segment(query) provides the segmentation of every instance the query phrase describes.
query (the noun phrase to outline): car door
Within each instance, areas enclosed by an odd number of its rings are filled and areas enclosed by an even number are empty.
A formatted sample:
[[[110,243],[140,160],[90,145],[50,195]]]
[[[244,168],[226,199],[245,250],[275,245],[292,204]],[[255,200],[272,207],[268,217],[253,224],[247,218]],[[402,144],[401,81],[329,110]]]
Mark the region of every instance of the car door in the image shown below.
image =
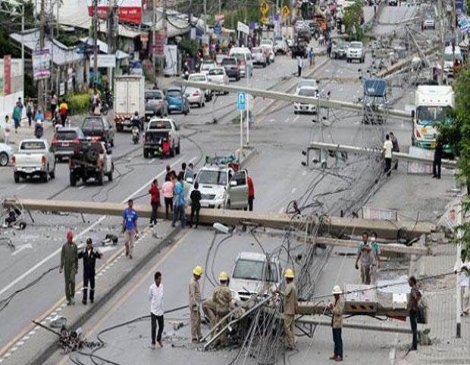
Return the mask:
[[[247,174],[246,170],[240,170],[235,173],[232,177],[229,184],[228,195],[229,193],[230,207],[233,209],[242,209],[247,207],[248,203],[248,195]]]

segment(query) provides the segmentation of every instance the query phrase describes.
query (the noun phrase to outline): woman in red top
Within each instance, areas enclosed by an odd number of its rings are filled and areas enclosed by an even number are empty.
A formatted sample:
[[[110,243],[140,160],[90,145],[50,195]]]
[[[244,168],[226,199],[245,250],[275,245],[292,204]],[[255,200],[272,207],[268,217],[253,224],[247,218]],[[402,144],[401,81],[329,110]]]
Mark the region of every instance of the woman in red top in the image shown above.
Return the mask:
[[[158,208],[160,205],[160,193],[158,185],[158,180],[154,179],[148,192],[151,196],[152,216],[151,214],[150,225],[152,227],[157,224],[157,212]]]

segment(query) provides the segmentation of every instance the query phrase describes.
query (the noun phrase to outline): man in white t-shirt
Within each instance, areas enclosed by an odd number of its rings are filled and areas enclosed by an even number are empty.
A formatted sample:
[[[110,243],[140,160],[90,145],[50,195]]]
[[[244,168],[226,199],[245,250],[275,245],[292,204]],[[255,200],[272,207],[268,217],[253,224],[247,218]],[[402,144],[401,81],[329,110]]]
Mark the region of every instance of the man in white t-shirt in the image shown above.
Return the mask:
[[[162,278],[161,273],[157,271],[154,276],[154,282],[149,288],[148,293],[148,297],[150,302],[151,322],[151,347],[154,348],[157,341],[160,347],[163,347],[162,340],[162,335],[164,327],[164,323],[163,290],[163,286],[161,282]],[[157,322],[158,324],[158,335],[156,332]]]
[[[462,249],[460,259],[456,263],[454,267],[454,271],[458,276],[458,284],[461,290],[461,315],[468,315],[470,311],[470,264],[466,258],[466,251]]]
[[[391,172],[392,158],[392,154],[393,144],[391,140],[390,141],[390,137],[387,133],[386,138],[383,147],[385,162],[385,168],[384,172],[387,173],[387,176],[390,176]]]

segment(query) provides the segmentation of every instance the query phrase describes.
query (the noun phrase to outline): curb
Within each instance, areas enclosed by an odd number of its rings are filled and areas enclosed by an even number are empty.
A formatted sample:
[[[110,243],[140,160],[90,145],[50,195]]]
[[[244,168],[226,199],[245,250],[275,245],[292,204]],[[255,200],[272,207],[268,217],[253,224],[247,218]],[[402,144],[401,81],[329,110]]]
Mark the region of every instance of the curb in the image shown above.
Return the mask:
[[[244,149],[248,149],[250,150],[248,153],[244,154],[244,158],[241,162],[240,160],[240,167],[244,168],[243,167],[255,156],[258,155],[258,152],[256,148],[252,146],[244,146]]]

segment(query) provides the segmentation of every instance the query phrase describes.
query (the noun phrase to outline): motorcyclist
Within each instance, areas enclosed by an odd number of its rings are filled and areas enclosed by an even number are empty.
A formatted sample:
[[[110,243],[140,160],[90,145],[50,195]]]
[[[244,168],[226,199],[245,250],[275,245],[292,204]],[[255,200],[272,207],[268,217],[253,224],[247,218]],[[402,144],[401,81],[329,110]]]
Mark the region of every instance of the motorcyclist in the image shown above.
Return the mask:
[[[139,132],[142,132],[143,128],[142,122],[140,117],[138,111],[136,111],[133,118],[132,117],[131,123],[131,127],[137,127],[139,130]]]
[[[34,134],[36,138],[40,139],[43,135],[43,129],[42,122],[41,120],[37,120],[35,126]]]

